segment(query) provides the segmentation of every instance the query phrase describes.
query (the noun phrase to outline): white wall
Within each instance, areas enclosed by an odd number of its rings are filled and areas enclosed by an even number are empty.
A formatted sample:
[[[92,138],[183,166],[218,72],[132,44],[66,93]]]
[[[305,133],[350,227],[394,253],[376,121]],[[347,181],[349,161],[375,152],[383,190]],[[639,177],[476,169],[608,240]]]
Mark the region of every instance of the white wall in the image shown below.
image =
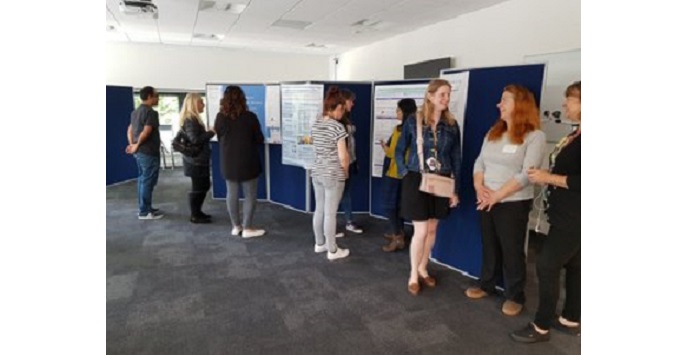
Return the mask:
[[[524,55],[549,53],[581,48],[581,13],[580,0],[512,0],[503,3],[379,42],[344,53],[340,57],[337,75],[338,80],[388,80],[403,79],[403,65],[443,57],[453,57],[457,68],[479,67],[522,64]]]
[[[106,84],[139,87],[148,85],[163,89],[175,89],[184,90],[189,89],[204,90],[206,82],[244,83],[313,80],[328,80],[331,74],[329,65],[330,57],[326,55],[291,54],[274,52],[263,52],[200,47],[177,46],[153,44],[137,44],[106,42]]]

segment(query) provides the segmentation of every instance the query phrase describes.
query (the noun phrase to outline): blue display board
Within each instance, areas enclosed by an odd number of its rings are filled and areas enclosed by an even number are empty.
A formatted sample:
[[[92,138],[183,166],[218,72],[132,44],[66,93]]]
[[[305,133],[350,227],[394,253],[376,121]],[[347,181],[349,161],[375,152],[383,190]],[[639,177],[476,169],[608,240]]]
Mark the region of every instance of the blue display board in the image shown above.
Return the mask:
[[[526,87],[532,91],[539,105],[544,75],[544,64],[527,65],[470,69],[468,96],[463,131],[461,177],[459,181],[460,205],[452,210],[448,218],[439,223],[436,243],[431,256],[439,261],[475,276],[480,276],[482,258],[480,221],[476,206],[476,201],[472,175],[474,162],[479,155],[483,140],[491,127],[499,118],[499,112],[496,105],[500,100],[504,87],[510,84],[518,84]],[[445,70],[446,74],[466,71],[464,70]]]
[[[132,179],[137,177],[137,165],[134,157],[125,153],[125,149],[128,144],[127,135],[127,130],[130,123],[130,117],[131,113],[134,109],[133,92],[133,87],[110,86],[106,86],[106,185],[110,185],[116,183]]]
[[[356,127],[356,131],[355,136],[358,173],[353,175],[351,179],[352,207],[353,212],[361,212],[365,213],[369,212],[370,201],[371,147],[372,107],[372,83],[344,82],[316,82],[314,83],[324,84],[325,93],[333,85],[343,89],[348,89],[356,95],[355,103],[351,113],[351,119]],[[315,195],[311,186],[311,210],[315,210]]]

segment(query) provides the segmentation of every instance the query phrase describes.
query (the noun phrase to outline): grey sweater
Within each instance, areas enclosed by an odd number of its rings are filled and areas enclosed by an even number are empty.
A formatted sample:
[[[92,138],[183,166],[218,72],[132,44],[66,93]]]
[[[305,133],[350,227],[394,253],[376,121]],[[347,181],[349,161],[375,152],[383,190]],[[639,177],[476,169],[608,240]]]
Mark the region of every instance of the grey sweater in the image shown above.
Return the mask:
[[[499,190],[509,179],[514,179],[524,187],[520,190],[500,202],[506,202],[532,199],[534,195],[533,186],[528,183],[527,172],[529,167],[539,168],[542,163],[546,140],[544,131],[536,130],[527,134],[522,145],[512,145],[506,133],[497,141],[488,141],[485,136],[479,157],[475,161],[473,173],[484,172],[484,185],[493,190]]]

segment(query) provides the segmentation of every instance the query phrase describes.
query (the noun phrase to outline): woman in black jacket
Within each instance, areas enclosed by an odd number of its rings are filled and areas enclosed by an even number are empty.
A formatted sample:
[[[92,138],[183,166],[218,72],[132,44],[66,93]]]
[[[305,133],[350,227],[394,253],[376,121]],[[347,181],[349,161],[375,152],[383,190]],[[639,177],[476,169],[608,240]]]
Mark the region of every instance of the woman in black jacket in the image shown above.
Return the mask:
[[[235,236],[240,235],[244,238],[258,237],[265,234],[265,229],[256,229],[252,223],[256,205],[258,178],[262,171],[261,163],[259,155],[259,145],[264,144],[264,138],[257,115],[248,110],[245,94],[239,86],[228,86],[224,93],[222,111],[217,115],[214,126],[219,141],[221,170],[223,176],[226,181],[227,193],[226,199],[227,207],[233,227],[231,234]],[[244,196],[244,210],[242,221],[240,220],[239,201],[239,188],[242,188]]]
[[[206,130],[205,126],[200,117],[200,113],[204,111],[205,105],[203,100],[199,94],[195,93],[188,93],[185,98],[180,117],[180,127],[184,132],[190,144],[201,147],[200,154],[194,157],[183,156],[184,174],[190,177],[192,182],[192,190],[188,194],[191,216],[190,221],[193,223],[211,223],[211,216],[203,213],[201,209],[207,193],[210,187],[210,159],[211,155],[209,141],[215,134],[213,130]]]
[[[529,182],[544,186],[548,204],[547,211],[550,227],[549,234],[544,239],[542,247],[537,256],[537,273],[539,281],[539,306],[534,320],[524,328],[510,334],[514,341],[532,343],[550,340],[550,327],[558,331],[575,336],[580,336],[581,284],[581,138],[581,82],[577,81],[566,89],[563,107],[568,118],[579,125],[578,129],[561,140],[550,155],[550,170],[530,169],[528,173]],[[557,317],[556,310],[559,293],[560,273],[562,268],[566,268],[565,287],[566,293],[565,302],[561,316]]]

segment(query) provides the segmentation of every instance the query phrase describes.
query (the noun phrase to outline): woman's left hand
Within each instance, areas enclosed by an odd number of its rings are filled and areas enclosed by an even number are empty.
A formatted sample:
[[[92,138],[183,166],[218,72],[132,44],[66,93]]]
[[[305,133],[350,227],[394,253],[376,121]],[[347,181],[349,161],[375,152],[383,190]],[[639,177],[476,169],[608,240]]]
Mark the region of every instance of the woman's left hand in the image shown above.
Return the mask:
[[[485,210],[488,212],[491,211],[492,207],[501,200],[501,199],[497,190],[496,192],[490,193],[485,196],[483,200],[479,202],[476,208],[476,209],[480,211]]]
[[[459,199],[457,195],[455,194],[451,196],[449,200],[450,202],[450,207],[453,208],[457,206],[459,202]]]

